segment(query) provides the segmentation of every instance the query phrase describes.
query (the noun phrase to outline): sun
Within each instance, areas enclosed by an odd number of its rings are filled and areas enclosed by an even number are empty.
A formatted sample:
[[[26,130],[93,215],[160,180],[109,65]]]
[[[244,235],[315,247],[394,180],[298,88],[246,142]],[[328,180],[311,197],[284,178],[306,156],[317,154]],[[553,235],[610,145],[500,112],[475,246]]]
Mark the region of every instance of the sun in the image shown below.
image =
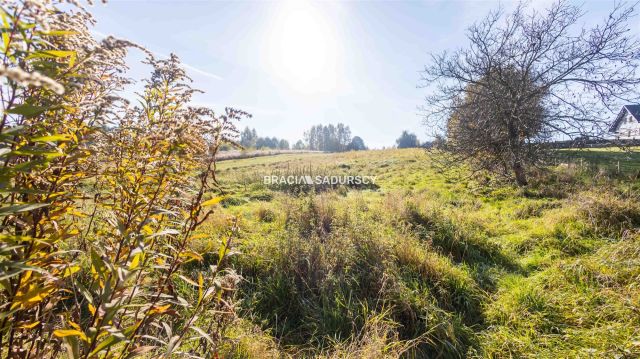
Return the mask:
[[[291,87],[298,92],[309,93],[330,91],[336,86],[338,49],[336,32],[330,19],[319,5],[305,1],[287,1],[279,4],[267,33],[266,49],[269,68],[273,74],[284,80]]]

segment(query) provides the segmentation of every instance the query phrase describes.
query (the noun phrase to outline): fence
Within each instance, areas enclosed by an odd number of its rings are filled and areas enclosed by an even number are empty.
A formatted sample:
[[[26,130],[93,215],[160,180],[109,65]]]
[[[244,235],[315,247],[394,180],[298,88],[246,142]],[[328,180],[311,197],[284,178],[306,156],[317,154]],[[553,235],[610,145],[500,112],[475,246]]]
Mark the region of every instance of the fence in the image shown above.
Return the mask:
[[[627,154],[623,152],[610,154],[604,153],[579,152],[575,153],[557,153],[547,161],[551,165],[577,169],[581,171],[597,173],[598,172],[606,172],[607,174],[624,175],[630,175],[640,179],[640,153]]]

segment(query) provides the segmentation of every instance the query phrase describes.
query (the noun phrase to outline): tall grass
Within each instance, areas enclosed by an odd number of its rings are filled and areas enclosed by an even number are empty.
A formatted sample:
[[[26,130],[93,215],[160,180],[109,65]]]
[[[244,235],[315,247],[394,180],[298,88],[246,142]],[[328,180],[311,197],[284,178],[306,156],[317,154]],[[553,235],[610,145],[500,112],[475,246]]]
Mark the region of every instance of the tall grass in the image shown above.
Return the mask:
[[[378,224],[370,218],[379,214],[354,211],[353,205],[362,210],[363,203],[356,202],[345,207],[338,205],[341,197],[331,193],[294,199],[295,206],[289,205],[282,235],[256,248],[254,243],[250,252],[236,259],[247,281],[240,290],[246,298],[243,309],[245,315],[254,315],[284,343],[306,346],[309,342],[324,352],[355,345],[350,341],[366,332],[369,318],[380,315],[393,326],[397,338],[384,345],[399,346],[411,345],[409,351],[423,355],[463,355],[473,340],[472,332],[464,323],[477,323],[479,319],[479,305],[482,292],[465,271],[432,250],[419,250],[420,242],[416,234],[412,240],[405,239],[408,234],[394,231],[390,221]],[[258,261],[263,255],[271,259],[267,263]]]
[[[389,151],[387,159],[374,166],[370,165],[379,154],[369,154],[370,160],[359,161],[368,154],[315,157],[313,161],[344,164],[379,176],[381,186],[378,191],[329,191],[302,195],[279,194],[269,197],[268,202],[251,200],[240,206],[227,208],[235,213],[247,213],[244,228],[248,228],[238,243],[243,254],[233,261],[246,279],[240,286],[241,316],[250,319],[262,329],[262,338],[273,338],[278,344],[277,352],[296,357],[495,357],[563,357],[633,355],[638,315],[632,311],[633,302],[620,300],[629,293],[635,272],[603,266],[600,257],[618,247],[620,266],[634,267],[636,253],[626,246],[635,240],[637,199],[620,178],[588,180],[572,170],[556,169],[538,175],[531,187],[524,191],[496,182],[487,187],[477,187],[473,179],[459,183],[425,171],[420,162],[404,160],[421,156],[420,152]],[[379,334],[366,334],[370,317],[390,324]],[[612,273],[616,269],[624,280],[613,286]],[[284,158],[272,166],[280,166],[292,160]],[[416,172],[428,176],[428,180],[413,177]],[[242,171],[249,171],[260,162],[253,162]],[[269,189],[262,188],[255,193],[270,193]],[[402,349],[384,351],[378,348]]]

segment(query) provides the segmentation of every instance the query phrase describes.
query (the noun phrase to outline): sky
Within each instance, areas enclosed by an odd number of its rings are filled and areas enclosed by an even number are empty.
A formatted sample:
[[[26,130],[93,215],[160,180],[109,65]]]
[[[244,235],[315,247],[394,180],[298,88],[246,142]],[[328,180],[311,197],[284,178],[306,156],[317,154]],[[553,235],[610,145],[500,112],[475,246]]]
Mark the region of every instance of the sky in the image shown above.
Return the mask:
[[[462,47],[466,45],[465,29],[501,4],[507,10],[517,3],[506,1],[378,1],[322,2],[306,1],[236,2],[167,0],[161,1],[110,0],[106,5],[94,5],[91,10],[97,21],[94,32],[97,37],[111,35],[132,41],[145,47],[161,57],[174,53],[181,59],[187,72],[194,80],[193,86],[206,92],[195,96],[194,104],[209,106],[221,112],[227,105],[250,112],[254,116],[238,124],[240,128],[248,127],[255,128],[259,135],[288,139],[293,145],[312,125],[342,122],[350,127],[352,134],[360,136],[370,148],[391,147],[404,129],[416,133],[421,140],[427,140],[434,131],[425,126],[419,108],[427,95],[426,90],[419,87],[420,73],[429,60],[429,54]],[[598,23],[613,7],[613,1],[580,1],[586,14],[584,24]],[[129,76],[137,80],[148,75],[151,69],[139,63],[142,54],[133,52],[131,56]],[[533,0],[530,7],[543,10],[549,4],[549,0]]]

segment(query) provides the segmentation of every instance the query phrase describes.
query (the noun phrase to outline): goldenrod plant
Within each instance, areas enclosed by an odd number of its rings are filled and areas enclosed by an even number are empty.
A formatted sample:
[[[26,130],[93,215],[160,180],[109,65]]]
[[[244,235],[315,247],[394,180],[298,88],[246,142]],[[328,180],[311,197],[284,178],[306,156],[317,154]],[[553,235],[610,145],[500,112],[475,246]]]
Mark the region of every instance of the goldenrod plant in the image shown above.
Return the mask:
[[[206,108],[195,108],[189,104],[194,91],[176,56],[161,60],[146,52],[153,71],[135,107],[117,95],[129,81],[124,76],[126,50],[137,45],[110,37],[98,42],[88,32],[94,20],[79,4],[68,4],[26,1],[2,4],[1,85],[0,166],[0,354],[4,357],[36,358],[51,357],[126,357],[178,353],[186,350],[192,355],[213,356],[221,337],[215,333],[235,314],[228,293],[233,290],[240,277],[224,266],[237,226],[230,222],[225,236],[215,239],[217,260],[201,271],[186,270],[184,266],[194,261],[202,262],[204,253],[194,252],[188,243],[203,236],[196,228],[208,217],[220,197],[205,199],[215,182],[215,157],[221,144],[234,141],[237,133],[233,123],[248,114],[228,107],[221,116]],[[187,299],[179,289],[184,286],[194,287],[196,295]]]

